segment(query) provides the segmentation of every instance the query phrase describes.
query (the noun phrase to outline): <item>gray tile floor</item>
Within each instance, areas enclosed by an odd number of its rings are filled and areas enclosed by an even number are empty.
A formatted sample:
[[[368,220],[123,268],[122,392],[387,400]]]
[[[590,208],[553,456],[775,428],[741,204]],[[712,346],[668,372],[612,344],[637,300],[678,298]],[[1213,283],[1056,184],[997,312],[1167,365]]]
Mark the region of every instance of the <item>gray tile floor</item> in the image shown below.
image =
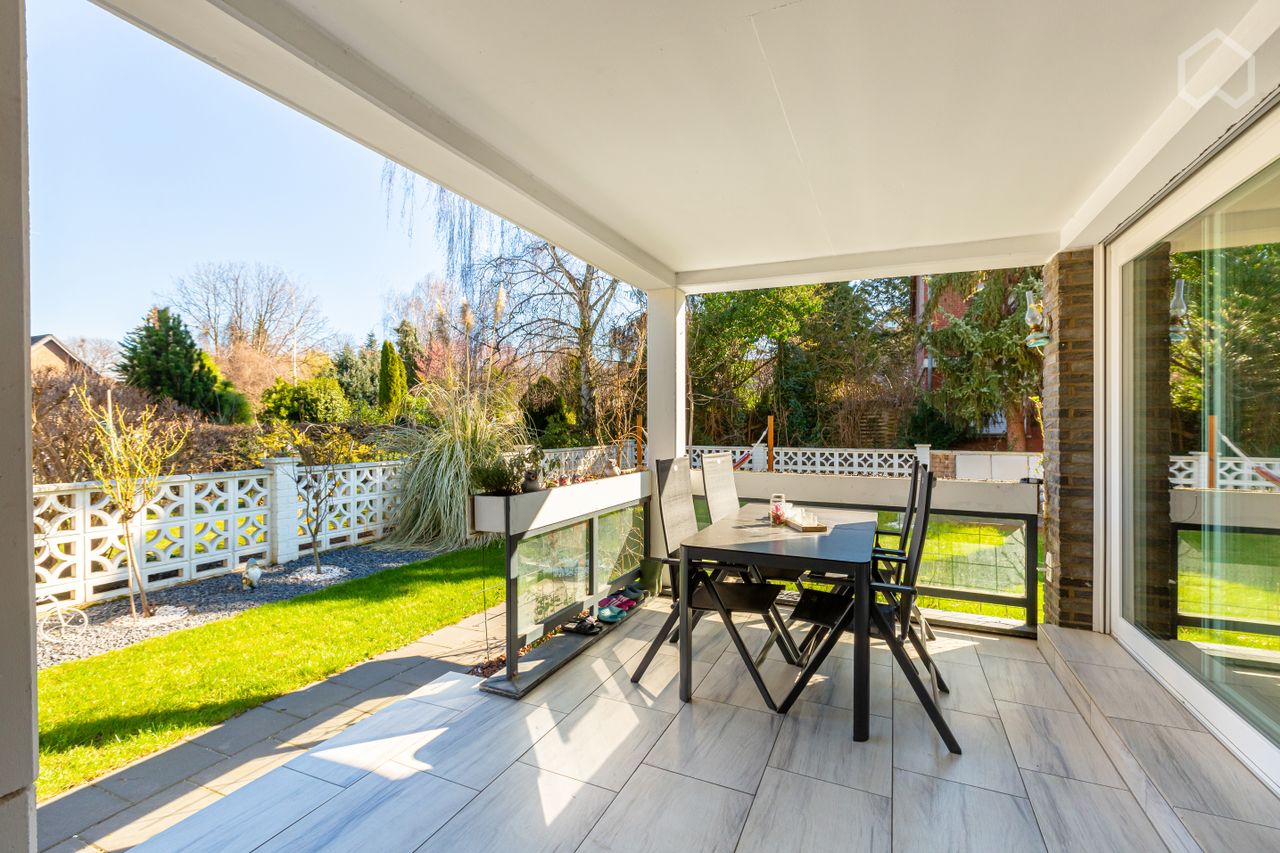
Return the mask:
[[[666,851],[1165,850],[1161,837],[1115,765],[1034,642],[943,631],[933,645],[954,689],[945,711],[966,753],[950,756],[880,649],[873,655],[879,692],[868,743],[853,743],[847,642],[787,717],[766,711],[740,670],[741,664],[714,619],[701,626],[693,703],[680,703],[675,694],[676,658],[664,650],[638,686],[628,680],[668,603],[654,602],[519,703],[479,693],[477,680],[426,656],[446,639],[423,638],[412,652],[388,653],[371,672],[335,677],[190,741],[177,755],[152,762],[167,788],[140,770],[85,788],[79,830],[63,814],[42,845],[66,850],[225,851]],[[1209,851],[1274,841],[1278,830],[1261,819],[1262,796],[1223,810],[1203,791],[1199,800],[1173,793],[1169,798],[1192,835]],[[449,639],[474,644],[478,618],[447,630]],[[780,687],[789,673],[775,652],[766,666],[767,678]],[[746,623],[748,643],[762,643],[764,631]]]

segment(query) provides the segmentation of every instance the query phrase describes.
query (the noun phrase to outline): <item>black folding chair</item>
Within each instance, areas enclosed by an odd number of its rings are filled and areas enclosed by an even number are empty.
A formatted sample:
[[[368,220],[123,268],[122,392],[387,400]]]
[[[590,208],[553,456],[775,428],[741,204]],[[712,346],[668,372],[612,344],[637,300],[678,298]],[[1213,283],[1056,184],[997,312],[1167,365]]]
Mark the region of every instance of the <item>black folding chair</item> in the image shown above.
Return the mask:
[[[921,471],[928,471],[928,467],[917,458],[912,461],[906,505],[904,509],[900,530],[876,529],[876,551],[889,557],[906,557],[912,526],[916,511],[917,495],[919,487]],[[913,604],[912,615],[920,626],[925,639],[932,642],[936,637],[918,606]],[[894,537],[897,541],[892,545],[881,545],[881,536]],[[898,573],[894,572],[892,576],[896,579]]]
[[[733,621],[733,613],[760,615],[773,632],[785,632],[776,619],[775,600],[782,589],[776,585],[755,582],[745,567],[734,567],[715,564],[690,565],[689,606],[695,619],[708,612],[719,612],[725,628],[747,667],[749,673],[769,708],[776,710],[776,706],[752,656]],[[663,561],[669,568],[673,601],[672,610],[649,647],[631,680],[638,683],[660,648],[676,627],[679,617],[679,549],[682,543],[698,531],[693,501],[688,457],[673,460],[657,460],[656,465],[660,521],[668,555]],[[728,573],[738,574],[740,582],[729,582],[722,579]]]
[[[914,515],[914,522],[906,555],[902,556],[879,554],[873,556],[871,621],[876,632],[885,642],[950,752],[960,755],[961,749],[939,708],[934,691],[949,692],[940,672],[911,623],[911,619],[917,596],[916,586],[927,533],[935,476],[922,467]],[[855,603],[850,584],[846,583],[831,593],[806,587],[793,612],[793,619],[814,626],[799,647],[807,658],[800,676],[779,709],[784,713],[789,710],[852,621]],[[916,667],[903,646],[904,639],[912,644],[925,668],[933,689],[926,687]]]

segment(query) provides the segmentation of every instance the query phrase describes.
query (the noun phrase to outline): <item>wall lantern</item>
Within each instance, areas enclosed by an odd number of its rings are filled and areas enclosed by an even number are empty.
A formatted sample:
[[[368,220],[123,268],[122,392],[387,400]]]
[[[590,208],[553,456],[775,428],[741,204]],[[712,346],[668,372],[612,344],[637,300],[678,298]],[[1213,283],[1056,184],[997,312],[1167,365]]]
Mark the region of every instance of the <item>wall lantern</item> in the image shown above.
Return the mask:
[[[1176,343],[1188,339],[1189,325],[1186,317],[1188,310],[1184,296],[1185,280],[1180,278],[1175,281],[1174,294],[1170,302],[1169,309],[1170,316],[1169,333],[1170,341]]]
[[[1027,308],[1024,317],[1030,331],[1025,340],[1026,346],[1032,349],[1042,349],[1049,343],[1048,320],[1044,312],[1042,303],[1037,301],[1035,293],[1029,289],[1026,293]]]

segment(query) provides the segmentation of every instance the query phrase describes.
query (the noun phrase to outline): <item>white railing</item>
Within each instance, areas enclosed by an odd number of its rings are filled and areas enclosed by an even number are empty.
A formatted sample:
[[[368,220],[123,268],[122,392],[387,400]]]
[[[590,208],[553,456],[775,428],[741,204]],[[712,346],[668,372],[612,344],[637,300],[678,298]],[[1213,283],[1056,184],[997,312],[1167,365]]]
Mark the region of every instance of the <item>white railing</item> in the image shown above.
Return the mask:
[[[304,483],[318,475],[315,469],[304,469],[291,459],[270,460],[266,468],[213,474],[178,475],[164,479],[158,495],[136,519],[134,534],[144,582],[149,590],[232,572],[254,557],[264,562],[285,562],[310,549],[310,538],[302,523],[303,508],[294,477]],[[97,482],[34,486],[33,524],[36,598],[52,597],[67,604],[81,604],[123,596],[128,589],[124,534],[118,513]],[[398,488],[396,476],[398,461],[339,465],[334,474],[339,482],[320,543],[321,550],[378,539],[391,529]]]
[[[621,460],[619,468],[628,469],[636,466],[636,447],[634,439],[628,439],[622,442],[620,455],[617,444],[580,447],[550,449],[543,451],[542,469],[545,476],[550,477],[582,475],[583,476],[604,474],[609,462]]]
[[[1280,491],[1280,487],[1256,473],[1256,466],[1260,465],[1280,473],[1280,458],[1262,458],[1247,462],[1237,457],[1224,458],[1220,457],[1216,460],[1216,479],[1211,483],[1209,475],[1210,468],[1207,453],[1196,452],[1186,455],[1170,457],[1169,479],[1172,486],[1188,488],[1213,488],[1223,490],[1257,490]]]

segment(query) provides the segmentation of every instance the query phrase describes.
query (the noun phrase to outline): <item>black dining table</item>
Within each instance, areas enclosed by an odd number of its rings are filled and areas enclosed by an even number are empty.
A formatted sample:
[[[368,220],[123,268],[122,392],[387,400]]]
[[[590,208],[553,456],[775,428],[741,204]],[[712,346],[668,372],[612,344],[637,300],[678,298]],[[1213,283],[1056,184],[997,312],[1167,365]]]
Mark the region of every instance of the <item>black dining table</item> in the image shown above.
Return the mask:
[[[717,521],[686,540],[681,547],[679,575],[679,691],[682,701],[691,701],[692,621],[689,605],[690,567],[706,562],[751,567],[775,572],[799,574],[806,571],[850,578],[854,591],[854,611],[851,629],[854,640],[854,741],[869,740],[871,595],[872,554],[875,546],[877,514],[871,511],[796,505],[813,513],[828,529],[822,532],[805,532],[770,522],[768,504],[751,502],[741,507],[737,514]]]

